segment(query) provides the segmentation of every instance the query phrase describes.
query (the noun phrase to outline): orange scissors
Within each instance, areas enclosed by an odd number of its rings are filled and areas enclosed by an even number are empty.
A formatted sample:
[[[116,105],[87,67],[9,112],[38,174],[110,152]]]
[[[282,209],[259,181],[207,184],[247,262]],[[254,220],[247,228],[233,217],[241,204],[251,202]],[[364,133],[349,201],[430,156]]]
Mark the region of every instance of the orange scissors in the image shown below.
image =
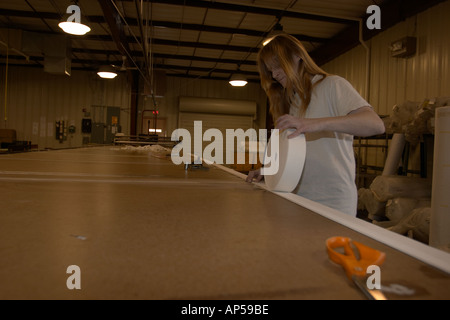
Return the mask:
[[[362,290],[366,297],[372,300],[387,300],[381,290],[375,289],[369,289],[367,286],[367,268],[372,265],[381,266],[385,259],[385,253],[369,247],[345,237],[333,237],[326,240],[327,250],[330,260],[342,266],[345,270],[347,277],[355,283],[358,288]],[[343,248],[344,253],[339,253],[336,249],[340,249]]]

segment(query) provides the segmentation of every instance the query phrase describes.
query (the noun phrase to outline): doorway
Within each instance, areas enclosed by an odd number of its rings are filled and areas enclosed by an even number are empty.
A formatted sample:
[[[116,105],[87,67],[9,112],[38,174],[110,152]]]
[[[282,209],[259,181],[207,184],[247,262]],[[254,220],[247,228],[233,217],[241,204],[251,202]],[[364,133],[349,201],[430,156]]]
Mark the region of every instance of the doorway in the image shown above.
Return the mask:
[[[116,134],[121,132],[120,119],[120,107],[102,106],[91,106],[93,111],[93,124],[91,136],[91,142],[95,144],[112,144],[114,140]]]

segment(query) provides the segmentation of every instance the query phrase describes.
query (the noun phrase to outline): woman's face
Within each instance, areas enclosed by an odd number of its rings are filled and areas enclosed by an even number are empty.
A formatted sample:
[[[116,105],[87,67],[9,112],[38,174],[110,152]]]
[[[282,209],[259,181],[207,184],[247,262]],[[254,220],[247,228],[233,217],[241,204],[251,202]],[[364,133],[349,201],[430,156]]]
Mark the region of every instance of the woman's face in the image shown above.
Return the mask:
[[[286,86],[287,78],[286,74],[279,64],[277,60],[278,59],[273,59],[266,64],[267,67],[269,71],[272,74],[272,78],[276,80],[278,82],[285,88]]]
[[[279,60],[275,58],[270,60],[266,65],[269,71],[272,75],[272,78],[276,80],[278,82],[285,88],[286,88],[287,81],[287,77],[285,72],[281,67],[278,61]],[[293,62],[294,62],[293,66],[292,66],[294,70],[297,70],[299,65],[300,58],[295,55],[293,55]]]

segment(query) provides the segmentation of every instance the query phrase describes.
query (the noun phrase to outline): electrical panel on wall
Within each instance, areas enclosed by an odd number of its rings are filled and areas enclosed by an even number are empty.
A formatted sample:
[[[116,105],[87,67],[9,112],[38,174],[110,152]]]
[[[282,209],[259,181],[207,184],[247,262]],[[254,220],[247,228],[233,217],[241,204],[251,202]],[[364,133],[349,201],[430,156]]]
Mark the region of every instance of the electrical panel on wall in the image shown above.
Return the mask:
[[[82,119],[82,133],[91,133],[92,127],[92,120],[90,119]]]
[[[392,43],[390,47],[392,57],[401,58],[407,58],[412,56],[415,55],[417,46],[417,39],[414,37],[407,37],[400,39]]]
[[[67,121],[61,120],[55,122],[55,138],[61,143],[66,140],[67,140]]]

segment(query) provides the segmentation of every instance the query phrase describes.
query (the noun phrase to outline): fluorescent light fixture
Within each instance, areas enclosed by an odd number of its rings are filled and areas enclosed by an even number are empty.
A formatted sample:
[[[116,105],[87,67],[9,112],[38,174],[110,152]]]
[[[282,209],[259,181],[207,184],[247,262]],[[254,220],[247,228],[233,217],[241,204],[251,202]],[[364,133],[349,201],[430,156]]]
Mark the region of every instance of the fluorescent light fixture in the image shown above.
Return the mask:
[[[111,66],[106,65],[101,67],[100,67],[97,73],[99,77],[106,79],[114,79],[117,75],[114,68]]]
[[[92,29],[86,25],[81,22],[81,11],[79,6],[74,4],[67,7],[66,13],[64,16],[63,21],[57,25],[65,32],[74,35],[84,35]]]
[[[149,129],[149,132],[152,133],[162,133],[162,129]]]
[[[229,83],[233,86],[236,87],[242,87],[246,85],[248,83],[246,78],[242,75],[238,74],[234,74],[230,79]]]

